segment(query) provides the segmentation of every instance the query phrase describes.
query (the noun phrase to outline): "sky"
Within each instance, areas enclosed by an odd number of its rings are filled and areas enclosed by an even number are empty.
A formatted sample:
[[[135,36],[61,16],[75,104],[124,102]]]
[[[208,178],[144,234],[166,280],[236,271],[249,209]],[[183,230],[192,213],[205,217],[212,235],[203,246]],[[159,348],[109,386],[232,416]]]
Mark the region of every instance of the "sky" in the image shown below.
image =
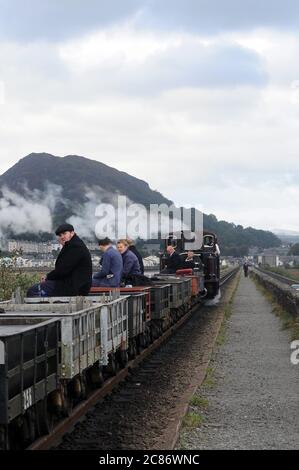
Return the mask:
[[[177,204],[200,207],[206,213],[213,213],[220,219],[256,228],[299,231],[298,205],[299,195],[299,60],[299,3],[295,0],[216,0],[26,0],[0,0],[0,173],[4,172],[24,156],[32,152],[45,152],[60,156],[75,154],[98,160],[144,180]]]

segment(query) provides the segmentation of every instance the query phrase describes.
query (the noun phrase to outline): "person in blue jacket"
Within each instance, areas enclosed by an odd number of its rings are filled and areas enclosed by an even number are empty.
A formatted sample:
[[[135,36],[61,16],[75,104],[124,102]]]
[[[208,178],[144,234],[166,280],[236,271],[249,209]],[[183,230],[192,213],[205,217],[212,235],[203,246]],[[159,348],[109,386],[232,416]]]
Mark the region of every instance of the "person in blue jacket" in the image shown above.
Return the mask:
[[[101,270],[93,275],[92,287],[119,287],[121,282],[122,275],[123,269],[123,262],[122,257],[118,251],[112,246],[112,242],[109,238],[99,239],[98,242],[99,246],[102,252],[103,252]]]
[[[138,259],[136,255],[131,251],[129,249],[129,245],[126,239],[122,239],[117,242],[117,248],[122,257],[123,263],[123,278],[125,279],[129,276],[141,275],[141,271]]]

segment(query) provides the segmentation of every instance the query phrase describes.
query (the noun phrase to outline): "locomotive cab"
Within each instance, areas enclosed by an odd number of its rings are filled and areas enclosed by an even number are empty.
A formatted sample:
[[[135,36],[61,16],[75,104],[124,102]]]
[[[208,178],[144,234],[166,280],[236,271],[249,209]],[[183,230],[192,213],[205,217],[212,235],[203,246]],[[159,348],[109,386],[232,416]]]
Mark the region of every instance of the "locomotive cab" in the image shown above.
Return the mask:
[[[202,245],[199,249],[192,250],[193,258],[190,264],[186,261],[188,254],[187,247],[191,240],[187,239],[182,231],[180,237],[175,236],[175,234],[171,234],[168,238],[164,240],[164,251],[160,255],[160,272],[165,271],[167,256],[166,250],[169,245],[173,246],[181,258],[182,262],[180,268],[177,272],[178,275],[182,274],[184,270],[189,268],[191,273],[194,275],[204,275],[204,286],[206,290],[206,299],[213,299],[219,292],[220,264],[220,251],[217,242],[217,238],[215,234],[211,232],[203,232]]]

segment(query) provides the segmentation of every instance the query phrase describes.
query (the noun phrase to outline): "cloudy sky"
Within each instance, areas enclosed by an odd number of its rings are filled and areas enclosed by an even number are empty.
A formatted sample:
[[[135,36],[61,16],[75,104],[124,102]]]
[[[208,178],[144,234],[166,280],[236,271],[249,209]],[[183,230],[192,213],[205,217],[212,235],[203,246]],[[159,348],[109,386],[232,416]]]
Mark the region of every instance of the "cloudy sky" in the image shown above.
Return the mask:
[[[78,154],[101,161],[149,182],[150,186],[179,204],[198,205],[207,213],[214,213],[218,218],[260,228],[299,230],[298,204],[299,196],[299,1],[292,0],[146,0],[0,0],[0,135],[1,149],[0,174],[5,171],[22,157],[32,152],[47,152],[57,155]]]

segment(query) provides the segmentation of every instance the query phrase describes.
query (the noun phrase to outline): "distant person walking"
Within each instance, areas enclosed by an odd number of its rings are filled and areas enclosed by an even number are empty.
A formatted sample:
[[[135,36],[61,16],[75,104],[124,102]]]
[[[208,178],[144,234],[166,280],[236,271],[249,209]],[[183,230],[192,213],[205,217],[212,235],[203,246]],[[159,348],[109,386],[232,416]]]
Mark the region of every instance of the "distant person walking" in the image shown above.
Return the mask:
[[[248,266],[249,268],[247,261],[245,261],[243,265],[244,276],[247,277],[248,277]]]

